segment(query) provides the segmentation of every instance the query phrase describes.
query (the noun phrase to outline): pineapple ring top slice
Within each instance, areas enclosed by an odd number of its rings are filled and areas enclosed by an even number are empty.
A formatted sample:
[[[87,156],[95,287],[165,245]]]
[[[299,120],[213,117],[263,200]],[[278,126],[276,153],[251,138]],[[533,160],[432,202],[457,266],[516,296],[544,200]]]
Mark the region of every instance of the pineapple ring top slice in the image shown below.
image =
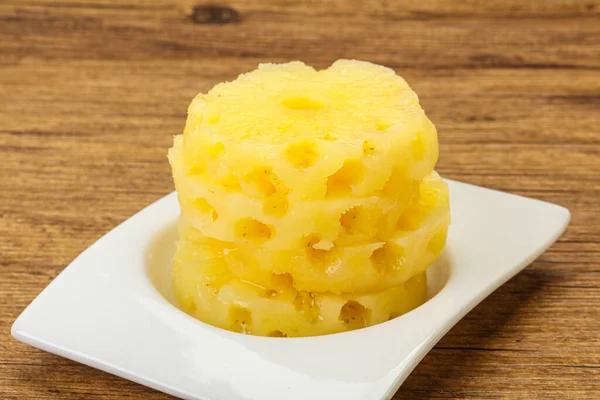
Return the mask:
[[[284,64],[261,64],[256,70],[239,76],[235,81],[218,84],[205,95],[199,94],[189,106],[186,132],[205,127],[215,127],[223,137],[238,140],[248,139],[253,141],[274,144],[288,143],[300,135],[306,138],[351,142],[362,138],[365,132],[383,132],[395,126],[403,124],[422,113],[417,96],[409,87],[405,80],[395,74],[393,70],[382,66],[360,61],[340,60],[327,69],[318,71],[298,61]]]
[[[370,63],[350,60],[340,60],[327,69],[318,71],[300,62],[281,64],[261,64],[257,70],[239,76],[235,81],[219,84],[206,94],[199,94],[189,106],[181,155],[185,174],[204,174],[216,184],[228,186],[244,180],[258,168],[268,167],[276,179],[289,189],[289,200],[314,200],[349,192],[355,196],[369,196],[382,190],[394,170],[403,172],[407,178],[420,180],[433,170],[438,155],[437,132],[418,103],[418,98],[405,81],[388,68]]]

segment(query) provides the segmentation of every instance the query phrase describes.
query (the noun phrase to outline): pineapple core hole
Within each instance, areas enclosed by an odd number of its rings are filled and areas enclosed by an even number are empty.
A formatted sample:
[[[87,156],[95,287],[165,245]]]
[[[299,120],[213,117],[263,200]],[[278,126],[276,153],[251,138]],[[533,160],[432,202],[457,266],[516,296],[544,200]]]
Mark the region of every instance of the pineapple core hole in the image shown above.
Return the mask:
[[[300,169],[304,169],[313,166],[316,162],[318,158],[317,147],[315,143],[306,141],[308,142],[302,142],[290,145],[286,151],[286,156],[289,162],[296,168]]]
[[[353,186],[359,183],[363,180],[365,173],[365,168],[360,160],[346,160],[341,168],[332,175],[328,177],[327,182],[326,196],[347,195],[351,193]]]
[[[340,311],[339,318],[343,323],[347,325],[350,330],[356,329],[363,328],[367,326],[370,314],[370,310],[358,302],[353,300],[350,300],[344,304]]]
[[[446,242],[446,230],[443,229],[436,233],[429,242],[428,244],[428,248],[433,254],[438,255],[440,254],[444,247]]]
[[[198,198],[194,200],[194,206],[198,212],[202,215],[207,216],[212,219],[213,222],[219,218],[217,211],[208,203],[206,199],[202,198]]]
[[[370,257],[374,267],[381,272],[385,271],[390,267],[395,270],[399,269],[405,264],[406,260],[406,252],[404,248],[399,246],[394,246],[393,248],[387,244],[373,251],[372,255]]]
[[[289,109],[302,111],[306,111],[317,110],[324,107],[324,104],[314,99],[304,96],[293,96],[287,98],[282,101],[283,106]]]
[[[244,218],[246,219],[239,220],[236,225],[236,235],[241,238],[258,242],[263,242],[269,240],[273,234],[273,230],[272,226],[263,223],[252,218]]]
[[[251,331],[252,318],[251,317],[251,311],[244,307],[234,305],[229,312],[229,317],[231,322],[232,330],[241,333],[250,333]]]

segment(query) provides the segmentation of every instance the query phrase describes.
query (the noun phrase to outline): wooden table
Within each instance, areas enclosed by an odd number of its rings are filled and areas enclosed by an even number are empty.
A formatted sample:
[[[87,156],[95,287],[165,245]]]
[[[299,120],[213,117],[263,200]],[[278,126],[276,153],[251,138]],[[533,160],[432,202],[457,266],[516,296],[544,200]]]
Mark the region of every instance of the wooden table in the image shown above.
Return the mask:
[[[420,95],[424,107],[439,129],[441,153],[438,170],[447,177],[562,204],[573,212],[571,227],[553,248],[473,310],[424,359],[396,395],[395,399],[534,399],[600,399],[600,2],[594,0],[396,1],[353,0],[322,1],[232,0],[228,3],[178,0],[139,1],[95,0],[1,0],[0,5],[0,238],[0,399],[167,399],[166,395],[18,343],[7,334],[16,316],[74,257],[111,228],[173,189],[165,153],[174,135],[182,131],[187,105],[195,94],[266,61],[280,62],[298,59],[322,68],[339,58],[358,58],[388,65],[403,75]]]

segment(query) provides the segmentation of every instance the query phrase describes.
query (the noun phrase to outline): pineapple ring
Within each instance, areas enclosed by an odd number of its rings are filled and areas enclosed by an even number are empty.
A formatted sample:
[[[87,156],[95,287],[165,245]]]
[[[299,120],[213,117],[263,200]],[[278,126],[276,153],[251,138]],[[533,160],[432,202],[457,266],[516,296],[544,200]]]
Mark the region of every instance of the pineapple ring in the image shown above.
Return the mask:
[[[318,243],[310,244],[322,249],[329,249],[335,246],[344,246],[387,238],[396,230],[396,224],[405,210],[416,197],[419,185],[416,181],[401,182],[393,178],[379,196],[359,197],[348,196],[325,200],[289,202],[286,196],[280,196],[268,181],[259,181],[269,174],[269,168],[257,171],[259,176],[252,181],[254,190],[268,193],[268,197],[251,196],[224,186],[212,184],[204,175],[184,175],[180,155],[182,138],[177,138],[171,152],[173,175],[182,212],[190,223],[207,236],[221,240],[264,250],[279,250],[306,246],[306,238],[318,232]],[[242,185],[251,185],[246,180]]]
[[[437,130],[419,105],[418,98],[405,81],[390,69],[366,62],[339,60],[328,69],[318,71],[300,62],[277,65],[263,63],[257,70],[239,76],[235,81],[217,85],[206,95],[199,94],[189,106],[181,153],[183,175],[204,175],[213,183],[254,195],[254,189],[239,184],[265,166],[280,184],[274,188],[285,192],[289,202],[318,200],[350,195],[364,197],[378,194],[395,173],[401,181],[420,180],[432,171],[438,156]]]
[[[191,260],[188,254],[179,246],[173,262],[173,275],[175,292],[181,307],[185,312],[211,325],[236,332],[264,336],[313,336],[347,331],[381,323],[412,310],[425,302],[427,293],[426,274],[422,273],[396,287],[369,294],[358,295],[322,293],[301,291],[299,292],[288,286],[275,290],[265,289],[233,277],[222,257]]]
[[[423,272],[438,258],[444,247],[450,219],[447,184],[434,172],[421,183],[418,197],[400,219],[393,236],[378,242],[369,242],[354,246],[335,246],[330,249],[318,248],[316,239],[308,237],[302,246],[288,250],[272,251],[249,245],[239,245],[225,242],[208,237],[197,230],[183,217],[180,221],[179,232],[180,244],[198,260],[212,258],[218,254],[231,272],[238,278],[266,288],[277,289],[290,286],[299,291],[308,291],[340,293],[365,293],[394,287]]]

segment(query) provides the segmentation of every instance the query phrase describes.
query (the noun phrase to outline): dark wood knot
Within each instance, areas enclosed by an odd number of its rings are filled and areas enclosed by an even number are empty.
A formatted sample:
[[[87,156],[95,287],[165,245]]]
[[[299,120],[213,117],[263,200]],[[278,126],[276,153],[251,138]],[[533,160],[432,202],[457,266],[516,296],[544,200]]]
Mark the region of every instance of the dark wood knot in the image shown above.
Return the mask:
[[[235,9],[226,6],[208,5],[195,5],[192,10],[191,19],[197,24],[223,24],[236,23],[241,20],[240,14]]]

